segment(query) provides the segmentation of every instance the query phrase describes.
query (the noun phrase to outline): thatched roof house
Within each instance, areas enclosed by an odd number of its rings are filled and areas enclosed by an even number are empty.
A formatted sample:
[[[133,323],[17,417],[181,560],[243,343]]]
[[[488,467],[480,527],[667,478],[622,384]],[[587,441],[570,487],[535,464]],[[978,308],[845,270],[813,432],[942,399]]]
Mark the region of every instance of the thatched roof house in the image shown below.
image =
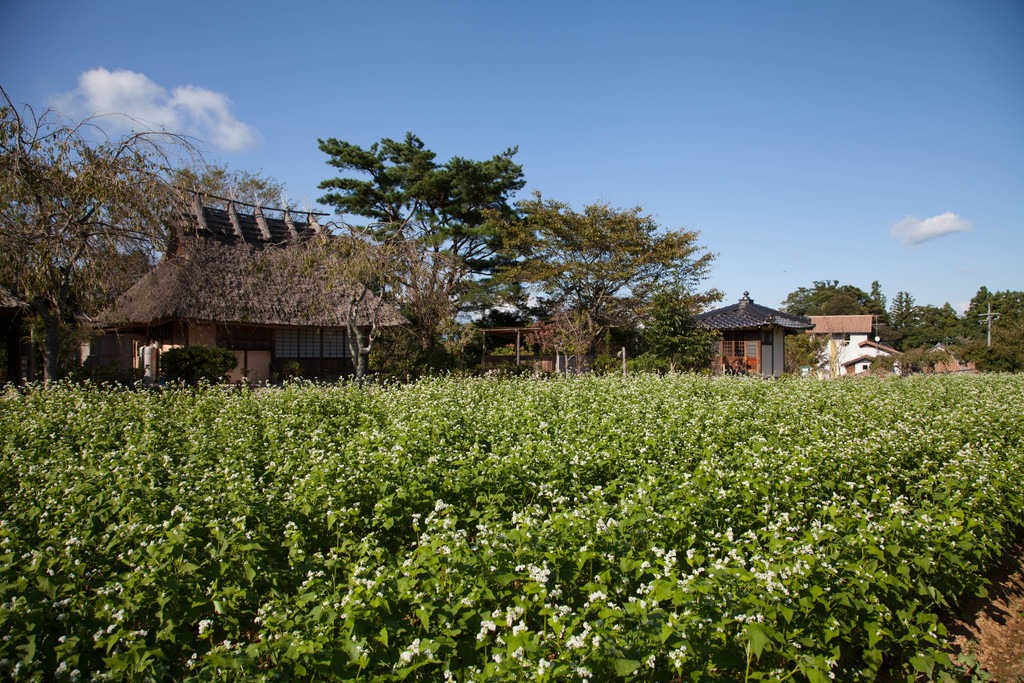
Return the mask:
[[[246,243],[231,246],[209,241],[158,265],[116,301],[113,307],[100,315],[99,322],[106,328],[156,327],[177,320],[185,320],[198,324],[281,326],[304,327],[346,327],[353,295],[366,297],[364,306],[356,311],[357,325],[369,326],[371,312],[380,308],[380,315],[376,321],[380,325],[401,325],[407,322],[394,308],[380,304],[371,292],[352,292],[350,287],[334,283],[324,274],[301,272],[284,248],[258,249]]]
[[[108,366],[122,379],[137,373],[152,381],[159,377],[158,354],[167,348],[191,344],[215,345],[234,351],[239,363],[230,379],[263,382],[297,372],[307,377],[334,378],[354,372],[349,325],[366,328],[407,324],[401,313],[361,286],[351,286],[332,276],[305,249],[306,239],[321,232],[311,215],[308,222],[293,221],[286,211],[280,219],[267,218],[259,208],[247,213],[230,204],[223,209],[196,204],[194,222],[179,236],[175,254],[154,268],[97,318],[107,333],[90,345],[83,360],[93,367]]]

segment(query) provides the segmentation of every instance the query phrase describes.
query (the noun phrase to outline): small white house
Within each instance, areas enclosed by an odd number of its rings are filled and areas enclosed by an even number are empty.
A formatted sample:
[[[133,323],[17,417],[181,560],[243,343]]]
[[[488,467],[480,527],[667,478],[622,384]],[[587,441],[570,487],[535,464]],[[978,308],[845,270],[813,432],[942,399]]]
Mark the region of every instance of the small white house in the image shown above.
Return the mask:
[[[876,357],[898,355],[898,350],[880,342],[874,334],[873,315],[809,316],[815,327],[806,332],[824,340],[819,363],[819,374],[824,377],[834,377],[864,374],[870,370],[872,362]]]

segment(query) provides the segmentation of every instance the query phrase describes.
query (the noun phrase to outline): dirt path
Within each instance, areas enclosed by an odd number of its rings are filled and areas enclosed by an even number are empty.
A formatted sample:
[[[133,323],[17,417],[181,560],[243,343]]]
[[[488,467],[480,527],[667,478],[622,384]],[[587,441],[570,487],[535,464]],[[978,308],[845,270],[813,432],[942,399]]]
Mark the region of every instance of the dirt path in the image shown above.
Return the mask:
[[[1017,545],[1004,562],[990,576],[989,596],[985,598],[974,598],[963,603],[955,620],[947,625],[959,650],[959,657],[973,656],[981,667],[991,675],[991,680],[1000,683],[1024,683],[1024,541]]]

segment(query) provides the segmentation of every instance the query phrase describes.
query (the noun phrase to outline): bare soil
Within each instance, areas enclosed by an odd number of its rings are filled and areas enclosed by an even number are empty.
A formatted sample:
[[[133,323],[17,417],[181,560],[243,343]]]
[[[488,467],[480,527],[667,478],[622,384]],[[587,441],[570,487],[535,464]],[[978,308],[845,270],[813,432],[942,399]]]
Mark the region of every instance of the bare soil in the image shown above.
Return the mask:
[[[1024,541],[1022,539],[1007,557],[989,576],[988,596],[984,598],[972,598],[964,601],[946,627],[954,638],[957,660],[970,666],[972,656],[978,667],[990,675],[990,680],[1000,683],[1024,683]]]

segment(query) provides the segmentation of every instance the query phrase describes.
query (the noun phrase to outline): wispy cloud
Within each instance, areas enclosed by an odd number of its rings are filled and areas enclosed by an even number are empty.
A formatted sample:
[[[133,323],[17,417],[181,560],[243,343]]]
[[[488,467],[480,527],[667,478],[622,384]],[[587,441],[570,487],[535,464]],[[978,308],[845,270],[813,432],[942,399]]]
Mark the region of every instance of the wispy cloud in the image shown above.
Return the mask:
[[[227,95],[192,85],[178,86],[169,91],[146,76],[129,70],[110,71],[104,68],[97,68],[81,73],[78,82],[78,88],[59,99],[57,106],[70,114],[110,116],[111,125],[117,128],[134,129],[144,126],[150,129],[190,135],[224,151],[239,151],[253,146],[259,142],[259,132],[253,127],[236,119],[230,112],[231,102]]]
[[[892,236],[900,239],[904,244],[912,247],[933,239],[952,233],[970,231],[973,225],[950,211],[924,220],[912,216],[908,216],[892,226],[890,232]]]

